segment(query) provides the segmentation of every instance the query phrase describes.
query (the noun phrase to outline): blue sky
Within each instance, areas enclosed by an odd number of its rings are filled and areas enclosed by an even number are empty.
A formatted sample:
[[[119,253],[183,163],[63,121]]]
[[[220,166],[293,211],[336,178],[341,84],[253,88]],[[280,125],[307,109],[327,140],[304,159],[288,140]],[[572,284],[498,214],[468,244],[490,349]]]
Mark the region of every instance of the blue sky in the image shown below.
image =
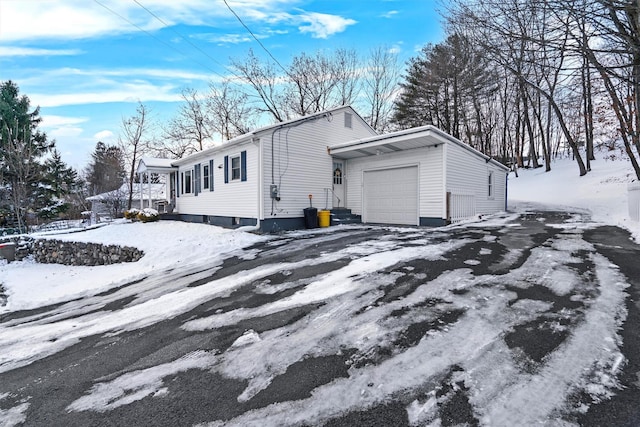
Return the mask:
[[[30,99],[33,106],[40,105],[43,120],[41,127],[57,144],[64,161],[76,168],[84,168],[97,141],[116,143],[122,118],[134,115],[138,100],[148,106],[157,122],[165,120],[177,112],[181,91],[186,88],[206,89],[210,83],[229,75],[230,58],[243,59],[251,47],[258,56],[267,55],[220,0],[0,0],[0,81],[13,80]],[[229,4],[273,55],[286,67],[294,55],[338,48],[355,49],[362,55],[382,46],[395,50],[402,64],[427,43],[442,41],[443,33],[436,0],[227,0]]]

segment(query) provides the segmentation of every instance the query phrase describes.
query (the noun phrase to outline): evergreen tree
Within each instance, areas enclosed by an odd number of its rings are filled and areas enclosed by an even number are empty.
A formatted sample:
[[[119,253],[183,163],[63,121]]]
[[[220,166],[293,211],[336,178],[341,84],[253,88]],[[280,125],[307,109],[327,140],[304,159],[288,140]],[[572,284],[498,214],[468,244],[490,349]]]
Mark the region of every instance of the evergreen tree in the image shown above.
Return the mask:
[[[62,160],[60,153],[55,148],[50,158],[45,161],[44,166],[44,174],[43,179],[36,192],[38,196],[37,201],[38,216],[44,219],[54,219],[60,217],[61,214],[67,213],[70,207],[67,196],[71,193],[77,190],[79,184],[77,172],[72,168],[66,165]]]
[[[428,45],[422,49],[420,56],[411,60],[405,80],[401,85],[402,91],[396,103],[393,120],[401,129],[432,124],[452,135],[482,150],[482,144],[476,141],[467,140],[472,136],[481,135],[483,122],[485,122],[483,107],[484,102],[496,89],[495,78],[485,59],[463,35],[453,34],[440,44]]]
[[[39,131],[38,126],[41,121],[38,107],[31,111],[29,98],[25,95],[20,96],[18,86],[11,81],[0,83],[0,181],[3,191],[0,209],[10,218],[15,218],[16,225],[21,228],[25,226],[26,212],[34,210],[36,204],[37,192],[43,177],[43,167],[41,160],[55,144],[47,140],[46,134]]]
[[[120,148],[116,146],[108,146],[102,142],[97,142],[95,151],[91,154],[91,161],[86,170],[86,180],[89,187],[89,193],[94,195],[115,190],[121,187],[124,182],[125,175],[124,164],[124,157]]]

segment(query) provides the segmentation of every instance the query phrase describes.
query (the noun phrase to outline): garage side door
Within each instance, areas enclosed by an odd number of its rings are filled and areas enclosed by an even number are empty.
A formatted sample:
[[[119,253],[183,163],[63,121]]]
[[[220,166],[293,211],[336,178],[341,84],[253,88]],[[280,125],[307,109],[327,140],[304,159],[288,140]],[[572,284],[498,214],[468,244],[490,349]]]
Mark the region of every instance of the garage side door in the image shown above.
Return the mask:
[[[373,223],[413,225],[418,225],[418,166],[407,167],[370,171],[365,171],[363,179],[364,185],[363,216],[364,222]]]

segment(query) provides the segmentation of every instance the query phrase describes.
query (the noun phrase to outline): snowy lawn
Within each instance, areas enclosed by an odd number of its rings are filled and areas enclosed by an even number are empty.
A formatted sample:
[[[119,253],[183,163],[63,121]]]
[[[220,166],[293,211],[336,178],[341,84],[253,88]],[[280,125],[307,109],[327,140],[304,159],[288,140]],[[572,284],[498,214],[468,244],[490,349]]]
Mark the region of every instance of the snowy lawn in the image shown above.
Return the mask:
[[[181,268],[218,262],[231,252],[244,248],[268,237],[201,224],[195,224],[172,221],[165,221],[150,223],[131,222],[124,220],[102,227],[80,232],[65,234],[35,234],[34,237],[73,241],[101,243],[107,245],[132,246],[142,250],[145,254],[140,261],[133,263],[125,263],[102,266],[67,266],[55,264],[39,264],[29,260],[9,263],[0,260],[0,284],[5,288],[8,299],[6,306],[0,308],[0,313],[33,308],[101,292],[109,289],[146,276],[153,272],[169,269]]]
[[[592,171],[583,177],[579,176],[577,164],[569,158],[553,160],[551,172],[545,172],[544,167],[536,169],[519,169],[517,178],[512,171],[509,175],[508,190],[509,208],[514,210],[523,209],[527,206],[551,205],[555,208],[564,207],[570,210],[580,209],[590,213],[593,220],[601,223],[620,226],[629,230],[633,235],[636,241],[640,241],[640,223],[630,220],[628,210],[627,185],[637,179],[629,160],[611,160],[606,158],[604,153],[596,153],[597,160],[592,162]]]

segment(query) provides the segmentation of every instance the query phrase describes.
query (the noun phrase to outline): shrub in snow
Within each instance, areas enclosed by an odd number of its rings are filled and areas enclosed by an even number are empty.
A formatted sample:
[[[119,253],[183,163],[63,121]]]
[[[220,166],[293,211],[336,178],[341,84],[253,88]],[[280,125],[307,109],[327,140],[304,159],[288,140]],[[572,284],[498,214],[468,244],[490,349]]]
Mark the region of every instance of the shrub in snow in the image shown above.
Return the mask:
[[[135,220],[139,219],[137,217],[140,212],[141,212],[139,209],[133,208],[132,209],[124,211],[124,217],[127,219],[131,220]]]
[[[142,222],[149,222],[158,221],[159,219],[159,214],[157,210],[150,208],[145,208],[137,214],[137,219]]]

